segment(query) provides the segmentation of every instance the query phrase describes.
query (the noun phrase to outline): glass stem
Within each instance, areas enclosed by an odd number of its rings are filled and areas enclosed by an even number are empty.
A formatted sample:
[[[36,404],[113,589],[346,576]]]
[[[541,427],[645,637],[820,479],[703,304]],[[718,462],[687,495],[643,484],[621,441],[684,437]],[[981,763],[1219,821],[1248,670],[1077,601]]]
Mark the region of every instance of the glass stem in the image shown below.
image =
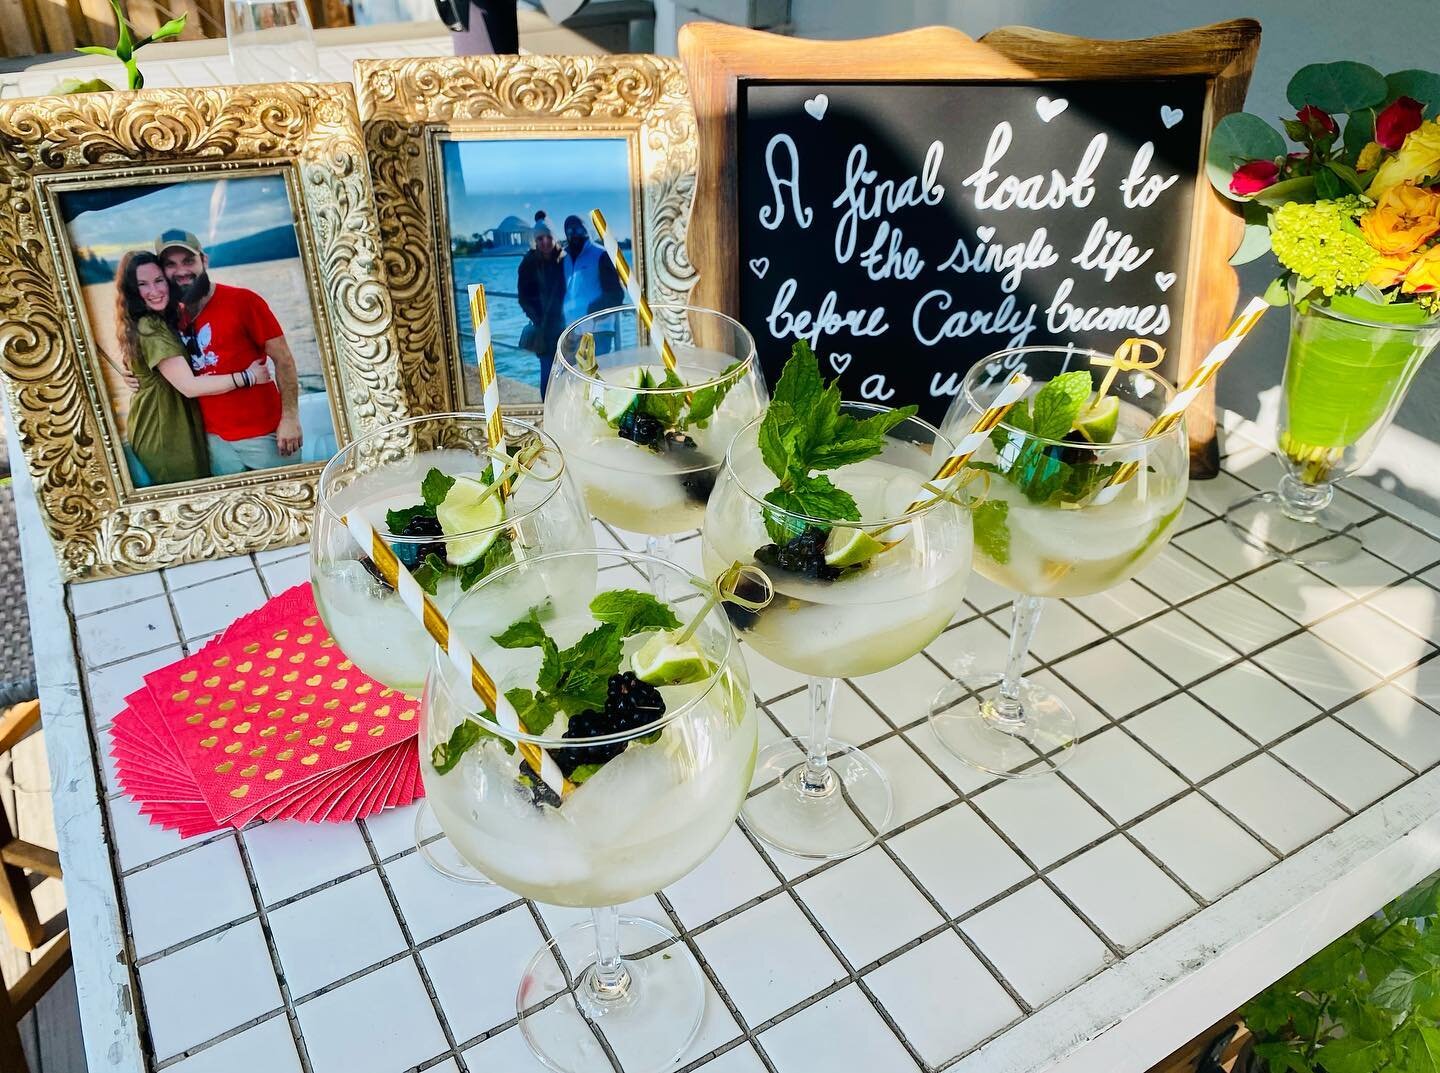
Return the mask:
[[[672,536],[655,536],[651,535],[646,537],[646,550],[649,555],[662,559],[667,562],[673,562],[674,540]],[[651,591],[655,597],[663,602],[668,601],[668,572],[655,567],[650,572]]]
[[[1327,482],[1307,484],[1286,473],[1281,479],[1278,493],[1282,512],[1292,519],[1304,522],[1313,521],[1315,515],[1330,504],[1334,495],[1333,485]]]
[[[801,788],[806,794],[826,794],[832,786],[832,777],[828,764],[828,753],[836,680],[832,677],[821,678],[811,676],[809,680],[809,694],[811,702],[811,717],[806,751],[807,757],[805,767],[801,777]]]
[[[591,910],[596,938],[596,959],[589,980],[592,996],[599,1002],[613,1001],[623,997],[628,991],[630,984],[630,975],[621,958],[619,947],[619,907],[613,905]]]
[[[1032,595],[1018,595],[1013,604],[1013,613],[1006,667],[992,707],[994,718],[1001,723],[1017,726],[1024,724],[1024,711],[1020,696],[1023,664],[1044,606],[1044,598]]]

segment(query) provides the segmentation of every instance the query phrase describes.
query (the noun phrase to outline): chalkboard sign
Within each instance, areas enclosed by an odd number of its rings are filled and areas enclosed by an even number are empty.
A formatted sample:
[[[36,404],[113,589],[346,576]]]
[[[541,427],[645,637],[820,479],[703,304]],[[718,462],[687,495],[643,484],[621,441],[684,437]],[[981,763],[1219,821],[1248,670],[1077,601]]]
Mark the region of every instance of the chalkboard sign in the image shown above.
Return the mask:
[[[1220,336],[1235,303],[1236,281],[1226,262],[1234,243],[1234,223],[1202,176],[1204,146],[1217,116],[1239,105],[1259,28],[1242,22],[1140,42],[1093,42],[1024,30],[998,31],[978,43],[953,30],[933,29],[856,42],[805,42],[717,26],[688,27],[682,45],[700,120],[701,164],[688,247],[701,275],[696,300],[736,313],[755,335],[767,376],[774,382],[795,338],[807,338],[848,397],[895,405],[917,403],[929,418],[939,419],[970,366],[1005,348],[1059,342],[1112,351],[1130,335],[1155,339],[1170,351],[1165,373],[1176,378]],[[1213,432],[1201,418],[1202,448]]]

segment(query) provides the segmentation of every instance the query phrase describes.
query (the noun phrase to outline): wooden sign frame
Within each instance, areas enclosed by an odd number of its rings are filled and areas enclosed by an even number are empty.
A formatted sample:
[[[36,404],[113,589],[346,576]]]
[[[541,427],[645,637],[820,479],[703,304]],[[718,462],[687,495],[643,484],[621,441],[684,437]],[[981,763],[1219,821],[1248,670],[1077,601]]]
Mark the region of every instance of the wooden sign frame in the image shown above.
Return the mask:
[[[700,276],[693,298],[697,304],[737,314],[740,294],[737,101],[740,81],[793,81],[805,83],[1094,80],[1204,75],[1206,105],[1197,160],[1178,362],[1181,380],[1228,328],[1238,297],[1238,277],[1228,261],[1240,238],[1244,224],[1205,178],[1204,150],[1216,121],[1241,108],[1260,43],[1260,24],[1252,19],[1239,19],[1172,34],[1137,40],[1096,40],[1022,27],[998,28],[977,41],[953,27],[929,27],[891,35],[844,41],[805,40],[713,23],[690,23],[680,31],[680,55],[689,79],[699,134],[699,166],[687,248]],[[1188,416],[1193,477],[1209,477],[1218,472],[1213,385],[1191,406]]]

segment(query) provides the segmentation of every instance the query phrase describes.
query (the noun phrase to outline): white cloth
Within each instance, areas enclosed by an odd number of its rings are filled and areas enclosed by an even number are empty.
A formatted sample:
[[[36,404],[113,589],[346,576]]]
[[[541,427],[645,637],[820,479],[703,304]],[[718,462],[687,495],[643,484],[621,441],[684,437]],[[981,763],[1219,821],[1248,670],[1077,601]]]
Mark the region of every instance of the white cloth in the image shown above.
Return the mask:
[[[576,257],[567,252],[562,257],[565,281],[563,312],[566,323],[571,324],[588,314],[591,305],[602,296],[600,280],[600,260],[607,255],[594,241],[588,241]],[[593,333],[618,331],[617,317],[609,316],[595,320],[589,330]]]

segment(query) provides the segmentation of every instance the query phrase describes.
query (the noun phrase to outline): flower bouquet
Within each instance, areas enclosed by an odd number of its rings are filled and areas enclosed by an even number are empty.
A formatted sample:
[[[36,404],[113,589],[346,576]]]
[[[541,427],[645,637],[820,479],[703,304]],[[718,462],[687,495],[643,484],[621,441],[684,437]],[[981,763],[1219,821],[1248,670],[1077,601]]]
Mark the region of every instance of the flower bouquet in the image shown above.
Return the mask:
[[[1266,295],[1275,303],[1293,306],[1278,442],[1288,472],[1279,489],[1233,505],[1226,518],[1247,542],[1300,562],[1334,562],[1354,554],[1361,544],[1350,533],[1354,522],[1332,505],[1332,482],[1352,473],[1366,462],[1398,408],[1420,363],[1440,342],[1440,118],[1440,75],[1410,69],[1387,76],[1361,63],[1341,62],[1306,66],[1291,79],[1286,96],[1297,112],[1277,129],[1254,114],[1234,113],[1217,123],[1208,148],[1207,175],[1220,193],[1236,202],[1246,221],[1245,235],[1231,263],[1239,264],[1271,252],[1284,270]]]

